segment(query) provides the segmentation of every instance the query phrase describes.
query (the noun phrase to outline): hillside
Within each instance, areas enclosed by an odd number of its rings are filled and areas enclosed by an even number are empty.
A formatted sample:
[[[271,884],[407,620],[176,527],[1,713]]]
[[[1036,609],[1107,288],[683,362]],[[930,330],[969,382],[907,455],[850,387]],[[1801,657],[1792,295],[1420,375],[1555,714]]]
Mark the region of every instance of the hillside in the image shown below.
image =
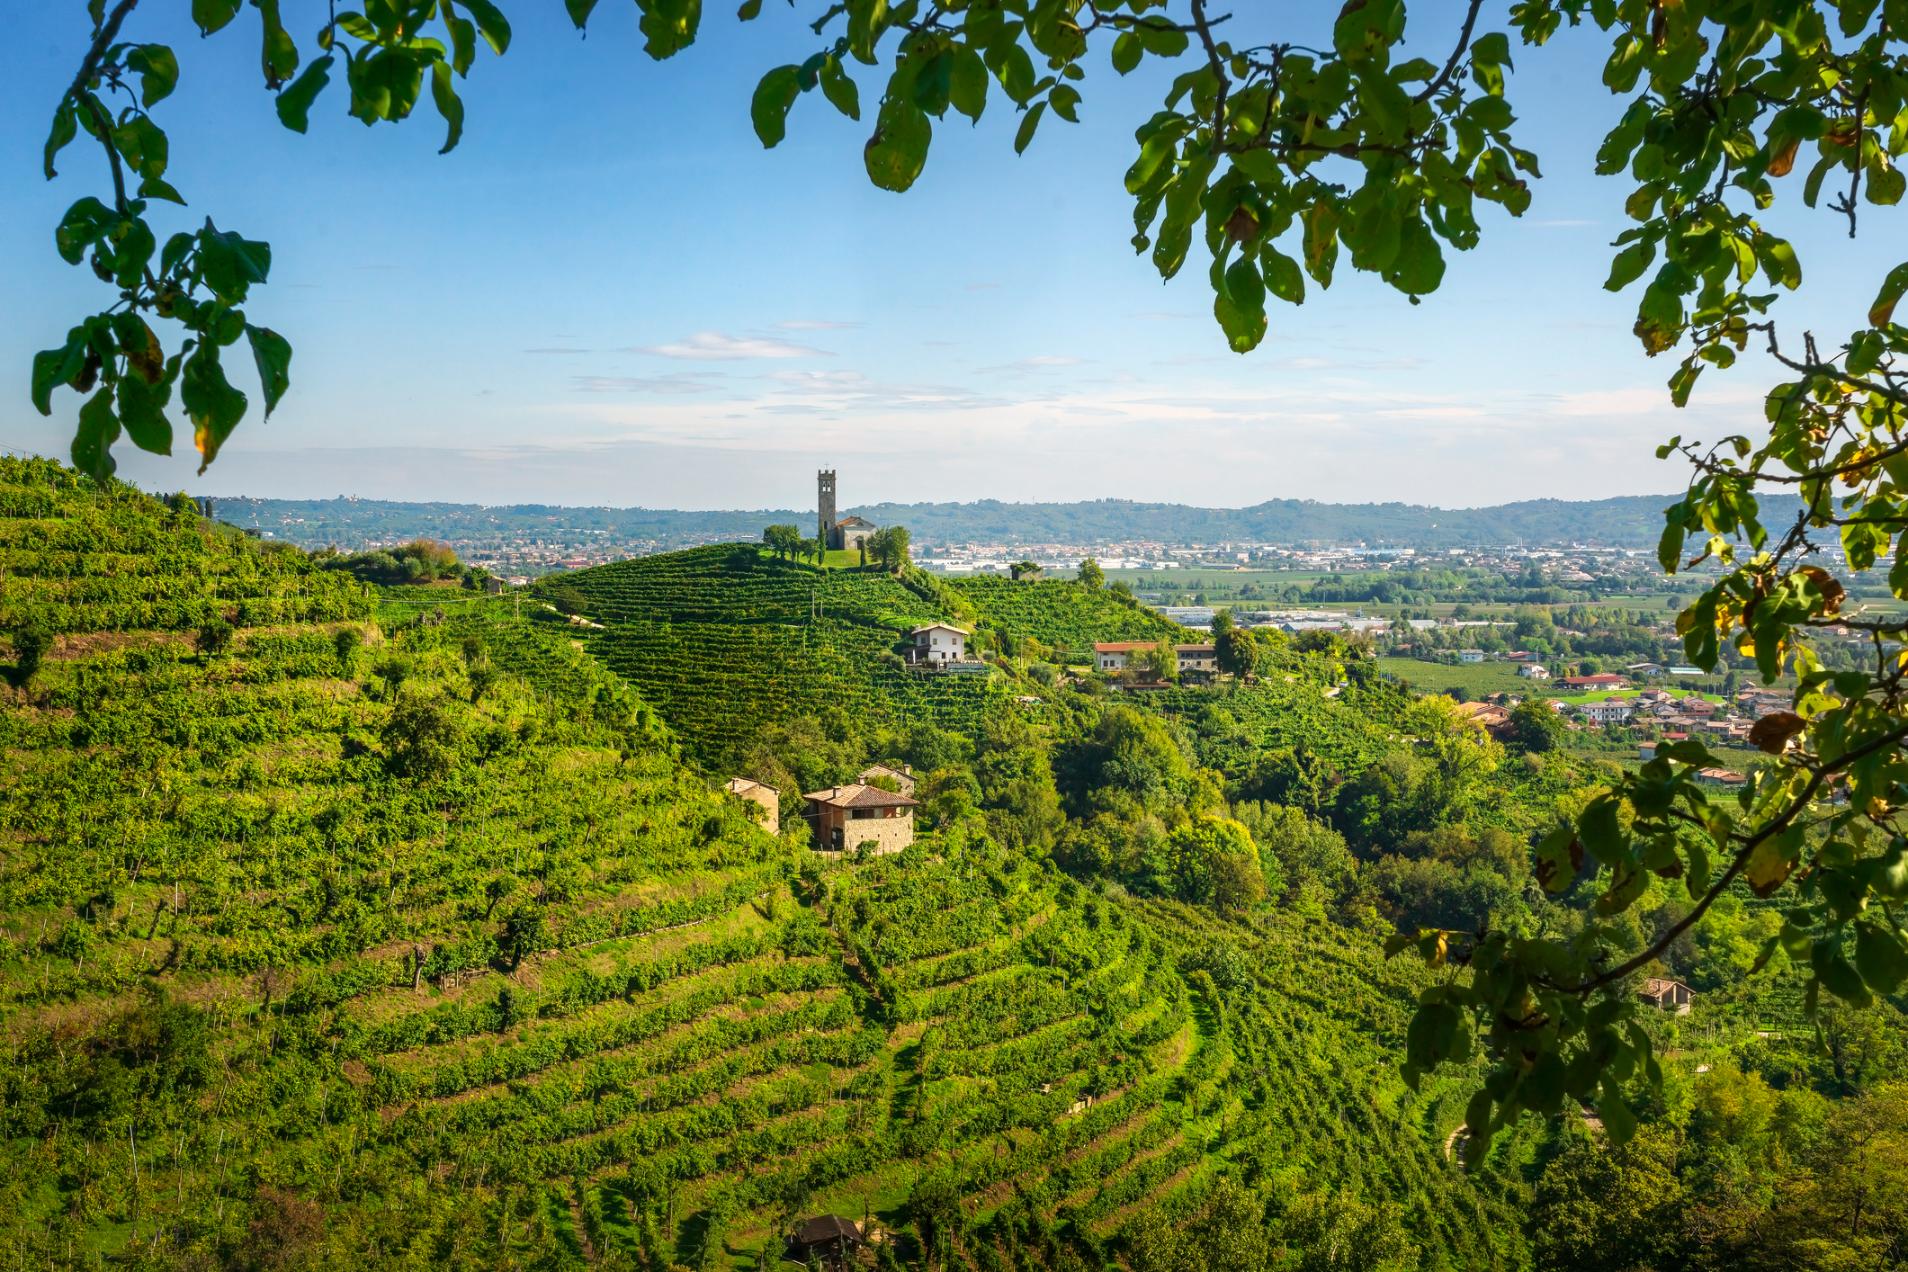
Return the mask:
[[[228,637],[185,632],[201,611],[54,613],[62,637],[37,669],[16,665],[0,715],[0,1163],[0,1243],[34,1266],[119,1261],[151,1266],[755,1267],[801,1214],[874,1215],[903,1261],[969,1268],[1080,1266],[1132,1251],[1238,1190],[1277,1210],[1292,1248],[1325,1250],[1354,1233],[1445,1266],[1508,1266],[1520,1257],[1510,1214],[1439,1151],[1463,1096],[1454,1084],[1406,1093],[1390,1058],[1421,972],[1379,960],[1374,942],[1295,919],[1246,930],[1174,904],[1103,893],[967,831],[867,866],[823,866],[797,842],[764,834],[677,757],[667,714],[577,650],[571,627],[515,620],[507,603],[463,605],[449,618],[370,621],[372,599],[279,553],[118,487],[98,492],[50,464],[0,466],[4,541],[44,535],[76,545],[31,573],[37,606],[105,570],[80,533],[112,526],[100,552],[149,551],[145,593],[185,597],[200,555],[216,547],[240,621]],[[902,585],[856,576],[822,583],[834,631],[881,635],[927,605]],[[763,578],[756,622],[678,624],[777,632],[794,593]],[[715,592],[685,579],[679,594],[709,618]],[[332,611],[270,609],[321,594]]]
[[[1091,648],[1095,641],[1187,639],[1186,630],[1154,611],[1106,588],[1090,589],[1070,580],[1017,581],[995,577],[949,577],[944,584],[970,604],[983,623],[1018,636],[1031,638],[1090,662]]]
[[[961,542],[1085,544],[1148,541],[1177,544],[1237,541],[1326,546],[1406,546],[1430,549],[1483,545],[1561,546],[1576,543],[1651,549],[1662,532],[1662,511],[1675,497],[1667,494],[1584,501],[1528,500],[1475,509],[1449,509],[1413,504],[1330,504],[1307,500],[1274,500],[1236,509],[1126,500],[1056,503],[954,502],[864,504],[842,509],[880,523],[909,525],[917,544]],[[607,536],[653,552],[718,541],[755,538],[766,523],[813,524],[813,509],[682,510],[534,505],[495,506],[346,499],[290,500],[231,496],[218,498],[219,516],[307,547],[357,547],[427,536],[478,545],[528,537]],[[1773,493],[1765,498],[1764,520],[1773,525],[1794,515],[1789,497]]]
[[[954,616],[917,586],[873,570],[825,570],[774,560],[749,545],[725,545],[639,558],[540,581],[537,594],[602,626],[585,630],[590,652],[637,687],[679,734],[692,756],[713,770],[731,768],[768,729],[792,719],[850,717],[900,727],[922,721],[972,732],[986,711],[1009,695],[996,674],[930,676],[907,670],[896,651],[910,627]]]

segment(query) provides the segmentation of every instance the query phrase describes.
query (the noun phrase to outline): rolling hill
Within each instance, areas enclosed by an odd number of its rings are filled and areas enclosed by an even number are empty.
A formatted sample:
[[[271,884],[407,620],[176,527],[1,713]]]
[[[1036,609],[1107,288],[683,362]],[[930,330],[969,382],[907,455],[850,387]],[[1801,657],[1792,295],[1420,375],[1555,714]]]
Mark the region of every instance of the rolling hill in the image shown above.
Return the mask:
[[[0,1197],[0,1245],[32,1265],[750,1268],[772,1261],[793,1218],[824,1211],[874,1219],[900,1262],[962,1268],[1103,1266],[1206,1211],[1215,1196],[1245,1195],[1295,1253],[1375,1240],[1415,1265],[1509,1267],[1523,1256],[1497,1183],[1461,1172],[1441,1150],[1463,1095],[1454,1082],[1404,1089],[1394,1054],[1423,971],[1382,961],[1371,936],[1292,916],[1251,927],[1081,882],[987,839],[950,839],[862,865],[822,864],[798,839],[762,833],[695,763],[734,737],[662,690],[761,672],[717,638],[758,639],[812,680],[819,655],[847,660],[828,692],[866,691],[856,709],[892,715],[983,708],[996,678],[942,678],[977,703],[864,666],[902,625],[943,612],[940,599],[873,575],[821,579],[711,554],[571,579],[603,629],[517,619],[508,603],[477,601],[399,618],[353,582],[119,486],[97,488],[52,463],[0,461],[0,542],[7,554],[10,683],[0,707]],[[803,705],[768,686],[737,708],[747,724]],[[36,668],[22,650],[35,624],[59,633]],[[203,603],[202,568],[219,579],[216,606]]]

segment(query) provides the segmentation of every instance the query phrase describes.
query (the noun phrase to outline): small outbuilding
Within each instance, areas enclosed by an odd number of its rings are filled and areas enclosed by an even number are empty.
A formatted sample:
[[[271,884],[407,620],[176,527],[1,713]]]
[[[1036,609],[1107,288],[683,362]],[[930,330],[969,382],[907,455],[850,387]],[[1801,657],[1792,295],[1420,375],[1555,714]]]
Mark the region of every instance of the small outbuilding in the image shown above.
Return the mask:
[[[779,792],[773,787],[745,777],[737,776],[729,779],[723,788],[730,793],[757,806],[755,820],[757,825],[770,834],[779,833]]]
[[[1688,1014],[1692,1009],[1695,993],[1686,984],[1669,978],[1651,977],[1644,981],[1640,994],[1643,1000],[1661,1009],[1671,1011],[1678,1015]]]
[[[837,1215],[823,1215],[806,1219],[797,1225],[787,1244],[787,1258],[805,1266],[818,1265],[833,1271],[853,1266],[860,1250],[866,1243],[860,1227],[852,1221]]]
[[[903,764],[898,767],[876,762],[857,775],[857,782],[873,785],[879,785],[879,779],[887,779],[900,794],[911,796],[915,793],[916,782],[911,766]]]

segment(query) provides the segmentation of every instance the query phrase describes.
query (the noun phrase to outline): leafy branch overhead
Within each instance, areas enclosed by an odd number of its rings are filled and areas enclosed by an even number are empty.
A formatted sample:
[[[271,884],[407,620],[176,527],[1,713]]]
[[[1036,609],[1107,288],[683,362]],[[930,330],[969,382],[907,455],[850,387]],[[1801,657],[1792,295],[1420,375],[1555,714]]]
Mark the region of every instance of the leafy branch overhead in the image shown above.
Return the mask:
[[[1489,204],[1520,216],[1540,165],[1516,140],[1512,39],[1528,64],[1565,25],[1595,27],[1612,41],[1601,84],[1615,100],[1597,171],[1630,187],[1606,286],[1639,291],[1634,333],[1646,355],[1671,357],[1670,399],[1683,405],[1705,371],[1727,369],[1752,347],[1782,370],[1765,403],[1766,435],[1668,442],[1695,474],[1668,516],[1660,554],[1665,570],[1703,568],[1708,588],[1678,621],[1691,662],[1712,668],[1726,642],[1795,692],[1792,710],[1761,722],[1756,742],[1776,760],[1730,805],[1696,787],[1709,756],[1697,742],[1666,748],[1535,846],[1546,889],[1583,907],[1572,932],[1430,932],[1401,938],[1447,976],[1426,995],[1408,1040],[1408,1075],[1486,1051],[1494,1068],[1469,1109],[1473,1152],[1518,1114],[1594,1100],[1613,1138],[1627,1134],[1637,1087],[1658,1076],[1629,983],[1733,888],[1784,897],[1788,923],[1770,948],[1811,968],[1811,999],[1893,993],[1908,977],[1899,908],[1908,897],[1903,639],[1908,619],[1851,611],[1840,573],[1885,568],[1893,595],[1908,601],[1907,329],[1893,321],[1908,284],[1908,263],[1877,262],[1874,299],[1845,340],[1782,337],[1775,305],[1804,279],[1798,252],[1763,222],[1784,195],[1858,226],[1902,199],[1908,136],[1907,0],[1480,0],[1419,6],[1409,32],[1405,0],[1349,0],[1330,21],[1263,4],[1212,12],[1206,0],[848,0],[793,5],[789,61],[763,74],[747,110],[762,144],[777,146],[809,93],[868,128],[863,161],[875,186],[907,191],[926,167],[937,124],[1010,109],[1023,154],[1048,118],[1078,121],[1091,71],[1162,63],[1172,74],[1161,108],[1139,125],[1123,184],[1134,205],[1134,247],[1169,279],[1203,243],[1215,318],[1230,348],[1248,352],[1266,336],[1272,299],[1295,305],[1332,282],[1341,258],[1415,300],[1441,286],[1450,254],[1478,244]],[[175,389],[207,465],[249,409],[223,353],[245,339],[268,414],[289,386],[290,345],[243,312],[272,266],[269,246],[205,221],[164,238],[147,219],[183,199],[166,180],[169,141],[152,116],[179,80],[172,50],[121,37],[138,0],[91,0],[93,41],[51,124],[45,172],[83,132],[101,148],[111,193],[74,202],[56,232],[62,258],[92,268],[116,299],[34,360],[32,397],[43,413],[61,386],[83,394],[72,456],[89,473],[110,474],[117,439],[166,454]],[[504,54],[511,27],[491,0],[369,0],[307,34],[287,29],[276,0],[192,0],[201,31],[249,27],[282,123],[301,133],[322,93],[341,80],[349,114],[367,124],[408,118],[428,90],[452,149],[465,124],[458,88],[484,46]],[[700,0],[635,0],[647,54],[666,59],[697,39]],[[1627,921],[1647,893],[1685,889],[1687,917],[1646,940]],[[1872,666],[1829,673],[1811,648],[1829,628],[1868,641]],[[1773,486],[1802,495],[1804,513],[1790,526],[1764,526],[1755,492]],[[595,15],[597,0],[564,0],[578,30]],[[182,328],[170,352],[154,320]]]

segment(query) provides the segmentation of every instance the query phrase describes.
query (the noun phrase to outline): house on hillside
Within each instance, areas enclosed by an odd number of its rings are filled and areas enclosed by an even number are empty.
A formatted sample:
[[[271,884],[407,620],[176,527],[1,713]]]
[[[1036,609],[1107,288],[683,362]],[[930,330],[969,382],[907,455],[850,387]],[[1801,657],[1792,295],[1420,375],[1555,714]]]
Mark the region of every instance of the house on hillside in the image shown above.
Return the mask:
[[[1550,678],[1550,673],[1546,667],[1539,663],[1528,662],[1518,666],[1517,675],[1522,678],[1538,680],[1545,680]]]
[[[916,781],[910,766],[904,764],[898,767],[877,763],[863,770],[857,777],[858,781],[865,784],[873,784],[879,779],[884,778],[889,780],[901,794],[911,796],[915,793]]]
[[[1094,645],[1095,665],[1097,670],[1104,672],[1123,670],[1132,664],[1134,655],[1145,653],[1157,648],[1159,642],[1147,641],[1118,641],[1114,642],[1098,642]],[[1191,673],[1209,676],[1217,672],[1216,649],[1215,644],[1180,644],[1174,646],[1177,668],[1181,674]]]
[[[1671,1011],[1678,1015],[1688,1014],[1692,1009],[1695,991],[1682,982],[1668,978],[1650,977],[1645,980],[1640,992],[1640,998],[1658,1008]]]
[[[1503,705],[1476,701],[1458,703],[1457,710],[1461,717],[1494,734],[1508,726],[1511,718],[1511,712]]]
[[[757,809],[755,820],[761,828],[771,834],[779,833],[779,793],[775,788],[746,777],[734,776],[725,783],[724,790],[755,805]]]
[[[1633,704],[1626,700],[1609,699],[1585,703],[1578,710],[1585,720],[1599,724],[1619,724],[1627,722],[1634,713]]]
[[[858,1265],[866,1241],[859,1226],[852,1221],[837,1215],[823,1215],[804,1220],[795,1228],[786,1245],[786,1258],[804,1267],[820,1267],[836,1272]]]
[[[1485,652],[1479,649],[1462,649],[1457,651],[1456,658],[1458,663],[1467,665],[1474,664],[1480,664],[1485,661]]]
[[[913,812],[919,803],[911,797],[859,782],[804,794],[804,817],[810,825],[816,850],[824,852],[852,851],[867,843],[873,855],[895,854],[912,844],[914,831]]]
[[[1628,684],[1624,676],[1612,673],[1560,677],[1557,682],[1565,691],[1574,692],[1621,689]]]
[[[1696,782],[1702,785],[1729,788],[1739,787],[1745,783],[1746,779],[1743,774],[1727,769],[1716,767],[1700,768],[1695,775]]]
[[[908,658],[910,662],[925,664],[941,664],[966,661],[966,642],[970,635],[967,630],[948,624],[938,622],[914,628],[909,635]]]
[[[1626,674],[1634,678],[1651,678],[1660,677],[1664,672],[1663,665],[1647,661],[1627,665],[1625,669]]]
[[[1217,672],[1216,649],[1215,644],[1182,644],[1175,646],[1177,668],[1182,676],[1209,677]]]

